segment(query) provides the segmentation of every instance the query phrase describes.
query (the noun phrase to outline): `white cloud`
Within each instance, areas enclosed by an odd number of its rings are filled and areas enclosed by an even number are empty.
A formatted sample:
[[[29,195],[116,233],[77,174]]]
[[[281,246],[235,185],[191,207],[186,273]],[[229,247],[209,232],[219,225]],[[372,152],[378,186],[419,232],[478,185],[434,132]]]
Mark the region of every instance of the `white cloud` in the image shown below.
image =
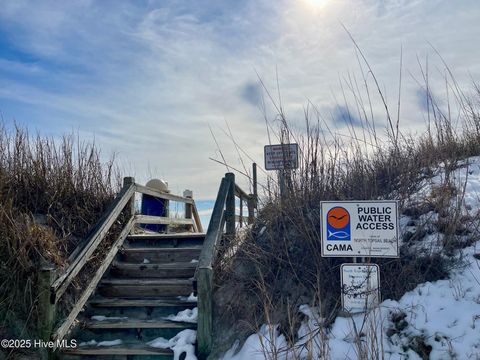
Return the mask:
[[[213,198],[225,169],[207,159],[215,154],[215,146],[206,123],[210,123],[226,157],[235,167],[241,167],[232,142],[219,130],[228,121],[237,142],[261,163],[263,147],[267,140],[262,116],[255,103],[258,87],[257,71],[272,93],[276,93],[276,68],[285,111],[294,123],[303,120],[303,108],[308,98],[328,115],[335,107],[334,95],[343,104],[338,81],[352,73],[359,74],[352,43],[340,24],[345,24],[367,56],[383,87],[387,89],[388,101],[394,107],[396,103],[400,47],[403,46],[405,68],[418,76],[417,55],[424,61],[426,52],[430,53],[431,69],[442,66],[427,42],[432,43],[457,73],[460,81],[468,81],[468,72],[478,79],[480,68],[477,61],[480,51],[475,45],[480,33],[478,25],[479,7],[475,1],[395,0],[330,1],[316,10],[305,1],[262,1],[241,2],[150,2],[141,6],[136,2],[12,2],[0,9],[1,31],[20,50],[35,59],[24,64],[21,60],[3,59],[11,70],[0,73],[0,108],[8,118],[14,118],[16,107],[28,104],[36,110],[31,118],[20,120],[58,132],[78,128],[87,136],[94,134],[107,151],[117,151],[128,170],[133,170],[142,182],[152,173],[168,179],[174,192],[180,193],[185,188],[193,188],[197,198]],[[423,120],[418,102],[419,86],[404,71],[403,110],[404,125],[413,128]],[[441,84],[441,76],[431,80]]]

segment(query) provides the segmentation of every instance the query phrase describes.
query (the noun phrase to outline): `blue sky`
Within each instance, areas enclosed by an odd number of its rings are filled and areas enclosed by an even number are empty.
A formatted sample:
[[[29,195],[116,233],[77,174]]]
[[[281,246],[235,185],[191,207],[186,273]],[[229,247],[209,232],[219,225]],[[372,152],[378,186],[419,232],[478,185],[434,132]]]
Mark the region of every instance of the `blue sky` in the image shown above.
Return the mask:
[[[424,64],[428,55],[433,85],[443,88],[443,65],[433,49],[432,44],[456,73],[458,81],[468,87],[471,79],[480,80],[480,50],[477,44],[480,37],[480,3],[476,0],[352,0],[138,1],[5,1],[0,6],[0,110],[6,122],[15,120],[45,134],[57,136],[65,132],[76,131],[86,140],[95,139],[107,156],[114,151],[125,174],[133,175],[141,182],[153,176],[168,179],[173,193],[181,193],[186,188],[194,189],[194,197],[206,200],[214,198],[225,168],[208,159],[221,157],[209,129],[213,130],[224,156],[233,166],[241,168],[235,146],[224,132],[227,121],[239,145],[261,164],[263,147],[268,142],[263,115],[259,108],[263,92],[258,80],[257,73],[271,93],[276,93],[276,74],[281,89],[282,104],[291,122],[301,127],[304,108],[309,100],[320,109],[340,133],[347,120],[339,81],[359,72],[353,45],[341,23],[351,32],[369,60],[392,106],[396,103],[401,46],[403,50],[402,126],[414,131],[423,127],[425,115],[424,94],[416,80],[420,78],[418,59]],[[274,127],[275,112],[268,103],[265,110]]]

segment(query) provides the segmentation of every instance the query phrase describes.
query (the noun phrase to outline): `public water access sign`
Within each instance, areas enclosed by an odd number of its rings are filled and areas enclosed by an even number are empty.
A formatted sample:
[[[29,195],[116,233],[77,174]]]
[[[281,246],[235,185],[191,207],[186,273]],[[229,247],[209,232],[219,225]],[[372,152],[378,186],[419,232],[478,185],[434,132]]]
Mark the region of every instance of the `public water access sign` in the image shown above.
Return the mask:
[[[341,265],[342,302],[343,310],[351,313],[362,312],[375,306],[380,303],[380,273],[379,266],[375,264],[362,264],[350,263]]]
[[[398,244],[399,234],[398,205],[397,201],[341,201],[329,202],[321,202],[321,228],[322,256],[327,257],[398,257],[399,253]]]
[[[281,144],[277,145],[265,145],[264,150],[265,170],[275,170],[294,169],[298,168],[298,144]]]

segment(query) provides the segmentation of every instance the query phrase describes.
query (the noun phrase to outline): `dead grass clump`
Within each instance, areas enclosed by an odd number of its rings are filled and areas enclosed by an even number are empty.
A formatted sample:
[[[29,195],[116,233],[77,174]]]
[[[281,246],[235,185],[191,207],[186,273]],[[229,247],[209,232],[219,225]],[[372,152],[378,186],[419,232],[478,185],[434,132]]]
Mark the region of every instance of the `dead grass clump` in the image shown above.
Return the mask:
[[[61,267],[66,264],[68,257],[77,246],[82,245],[82,241],[111,201],[119,187],[120,180],[112,159],[102,163],[99,149],[93,144],[82,143],[72,135],[65,136],[58,141],[38,135],[31,137],[27,130],[15,125],[12,131],[7,130],[6,124],[0,124],[0,329],[10,334],[12,338],[36,334],[36,273],[41,265],[49,263]]]

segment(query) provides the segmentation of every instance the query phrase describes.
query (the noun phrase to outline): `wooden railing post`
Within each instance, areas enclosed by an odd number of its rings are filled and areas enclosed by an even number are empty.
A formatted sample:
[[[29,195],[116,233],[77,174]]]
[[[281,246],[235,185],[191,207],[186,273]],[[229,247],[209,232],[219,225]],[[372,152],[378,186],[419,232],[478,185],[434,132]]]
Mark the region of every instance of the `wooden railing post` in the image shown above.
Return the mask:
[[[55,266],[51,264],[45,264],[41,266],[37,276],[38,310],[38,320],[37,327],[40,338],[45,341],[50,341],[50,340],[55,323],[55,304],[51,295],[51,287],[55,279]]]
[[[134,192],[127,206],[129,210],[130,215],[133,216],[135,215],[135,192]],[[136,183],[134,177],[124,177],[123,182],[123,187],[126,188],[131,185]]]
[[[250,194],[250,196],[247,201],[248,213],[248,225],[253,224],[254,220],[255,203],[255,199],[254,195]]]
[[[249,194],[249,197],[247,201],[248,213],[248,224],[253,224],[254,220],[255,213],[255,209],[257,208],[258,197],[257,186],[257,164],[253,162],[252,169],[252,178],[253,178],[252,182],[253,194]]]
[[[257,201],[258,197],[257,186],[257,164],[255,163],[253,163],[252,168],[253,186],[253,193],[255,201]]]
[[[193,217],[193,205],[188,203],[185,203],[185,218],[188,219],[192,219]],[[183,193],[183,197],[191,199],[193,198],[193,192],[190,190],[186,189]],[[197,231],[195,225],[193,225],[194,232],[195,231]]]
[[[234,239],[235,235],[235,177],[234,173],[226,173],[225,177],[229,183],[228,192],[226,200],[225,214],[226,222],[226,235],[228,240]]]
[[[239,224],[241,228],[243,225],[243,197],[240,197],[239,206],[240,206],[239,209]]]
[[[205,360],[211,352],[212,345],[213,325],[213,302],[212,298],[213,284],[213,271],[211,267],[198,268],[197,275],[197,291],[198,299],[197,303],[198,309],[197,335],[198,355],[200,360]]]

